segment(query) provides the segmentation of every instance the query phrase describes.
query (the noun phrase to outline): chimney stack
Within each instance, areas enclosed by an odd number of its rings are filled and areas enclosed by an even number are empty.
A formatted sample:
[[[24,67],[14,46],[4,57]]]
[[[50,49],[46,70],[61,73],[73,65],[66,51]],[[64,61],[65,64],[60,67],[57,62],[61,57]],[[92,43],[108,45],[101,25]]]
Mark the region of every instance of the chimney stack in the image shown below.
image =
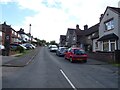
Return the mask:
[[[103,15],[102,13],[99,19],[101,21],[103,17]]]
[[[6,25],[6,21],[5,20],[4,25]]]
[[[84,30],[87,30],[88,29],[88,25],[84,25]]]
[[[78,23],[76,26],[77,31],[78,30],[80,30],[79,27]]]

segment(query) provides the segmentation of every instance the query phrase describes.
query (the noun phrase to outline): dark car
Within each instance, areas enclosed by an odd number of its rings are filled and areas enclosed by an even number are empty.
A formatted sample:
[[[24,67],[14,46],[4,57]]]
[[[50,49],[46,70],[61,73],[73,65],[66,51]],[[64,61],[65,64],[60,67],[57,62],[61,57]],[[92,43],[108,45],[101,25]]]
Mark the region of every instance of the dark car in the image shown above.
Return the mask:
[[[10,45],[11,50],[16,50],[18,47],[22,47],[23,49],[27,49],[27,48],[20,44],[13,43],[11,44]]]
[[[56,50],[56,55],[59,56],[64,56],[67,49],[66,47],[59,47],[57,51]]]
[[[25,43],[21,45],[25,46],[28,50],[30,49],[34,49],[34,47],[31,47],[33,46],[29,43]]]
[[[67,52],[65,54],[65,59],[71,60],[69,61],[71,62],[78,61],[87,62],[87,57],[88,57],[84,50],[80,48],[69,48]]]
[[[18,46],[21,46],[19,44],[13,43],[11,44],[10,45],[11,50],[16,50]]]

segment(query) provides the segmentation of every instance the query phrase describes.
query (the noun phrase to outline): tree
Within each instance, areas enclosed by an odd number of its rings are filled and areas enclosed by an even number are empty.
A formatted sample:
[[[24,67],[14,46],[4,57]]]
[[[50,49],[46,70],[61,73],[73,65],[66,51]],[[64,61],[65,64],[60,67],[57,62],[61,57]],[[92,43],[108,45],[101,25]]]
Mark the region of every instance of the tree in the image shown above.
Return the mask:
[[[49,42],[51,43],[49,44],[53,45],[57,45],[58,47],[58,45],[54,40]]]

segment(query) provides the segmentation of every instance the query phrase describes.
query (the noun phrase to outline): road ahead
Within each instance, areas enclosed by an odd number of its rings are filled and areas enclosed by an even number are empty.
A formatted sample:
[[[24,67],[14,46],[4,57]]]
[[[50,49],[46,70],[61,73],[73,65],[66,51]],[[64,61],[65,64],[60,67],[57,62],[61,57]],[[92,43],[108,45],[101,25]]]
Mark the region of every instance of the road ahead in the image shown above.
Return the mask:
[[[54,54],[56,53],[49,52],[48,48],[46,47],[37,48],[39,49],[39,51],[33,61],[28,65],[24,67],[3,67],[3,74],[2,78],[3,84],[3,88],[118,88],[118,76],[116,72],[114,72],[114,68],[115,70],[116,68],[106,64],[98,64],[98,61],[96,65],[94,61],[95,60],[88,59],[88,62],[86,63],[70,63],[67,59],[66,61],[63,57],[59,57]]]

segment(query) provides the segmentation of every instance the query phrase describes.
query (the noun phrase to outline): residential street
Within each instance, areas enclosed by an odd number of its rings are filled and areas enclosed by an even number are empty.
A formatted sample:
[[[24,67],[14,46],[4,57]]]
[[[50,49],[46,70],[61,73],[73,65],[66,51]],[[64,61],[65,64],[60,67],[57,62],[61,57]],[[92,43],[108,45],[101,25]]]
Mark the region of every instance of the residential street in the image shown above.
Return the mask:
[[[89,58],[87,63],[71,63],[67,60],[66,60],[62,57],[60,57],[56,56],[54,52],[50,52],[47,47],[40,47],[39,49],[38,47],[38,52],[31,62],[30,61],[29,65],[22,67],[7,67],[3,66],[2,71],[2,82],[3,88],[75,88],[73,89],[82,88],[118,88],[118,80],[117,67],[114,67],[105,63],[97,61],[90,59]]]

